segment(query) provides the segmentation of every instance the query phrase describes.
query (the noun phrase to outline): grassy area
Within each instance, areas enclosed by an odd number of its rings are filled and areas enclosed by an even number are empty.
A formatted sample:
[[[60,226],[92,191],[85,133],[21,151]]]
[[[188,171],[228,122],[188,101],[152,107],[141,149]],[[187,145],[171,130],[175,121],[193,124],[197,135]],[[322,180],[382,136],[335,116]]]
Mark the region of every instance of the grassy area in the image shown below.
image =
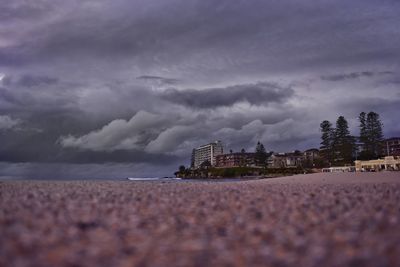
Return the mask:
[[[193,170],[186,169],[184,172],[177,172],[176,175],[177,177],[186,178],[195,178],[199,177],[204,178],[227,178],[257,176],[277,176],[299,174],[311,171],[301,168],[274,168],[252,167],[234,167],[230,168],[213,168]]]

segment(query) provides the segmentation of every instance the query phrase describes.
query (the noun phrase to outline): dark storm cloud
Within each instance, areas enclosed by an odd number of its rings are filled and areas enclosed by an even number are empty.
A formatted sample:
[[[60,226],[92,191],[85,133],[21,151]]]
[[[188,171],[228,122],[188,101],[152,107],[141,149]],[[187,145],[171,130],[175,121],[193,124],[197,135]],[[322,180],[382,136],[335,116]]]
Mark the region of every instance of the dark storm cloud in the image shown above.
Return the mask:
[[[31,87],[43,85],[53,85],[59,82],[58,78],[54,77],[43,76],[37,75],[25,74],[18,77],[5,76],[2,80],[3,85],[9,87]]]
[[[29,116],[24,120],[9,118],[6,116],[0,116],[0,139],[2,144],[0,147],[0,161],[14,163],[23,162],[46,163],[72,163],[76,164],[97,163],[142,163],[151,162],[152,164],[161,165],[171,164],[171,162],[177,162],[177,157],[173,155],[166,155],[162,153],[156,154],[133,148],[125,149],[101,150],[87,150],[65,147],[60,144],[60,137],[67,134],[82,135],[95,129],[102,126],[104,122],[95,120],[77,111],[71,114],[71,111],[47,112],[41,111],[40,113],[36,111],[35,114]],[[151,136],[151,132],[145,131],[143,136]],[[115,130],[116,138],[121,135]],[[20,127],[15,130],[11,130],[16,126]]]
[[[179,79],[169,78],[162,77],[156,76],[146,75],[142,75],[144,76],[140,76],[136,78],[140,80],[151,81],[157,81],[161,83],[170,85],[178,83],[180,81]]]
[[[130,117],[136,112],[145,106],[151,101],[156,102],[154,98],[154,94],[142,86],[135,86],[117,83],[112,81],[102,81],[102,84],[95,86],[83,81],[72,80],[49,75],[24,74],[18,75],[5,75],[0,82],[0,113],[7,114],[15,113],[32,123],[40,122],[40,126],[46,128],[51,128],[56,124],[61,123],[68,124],[72,133],[74,128],[83,128],[87,129],[88,125],[92,126],[98,123],[104,123],[117,117],[121,118]],[[132,104],[132,99],[139,98],[144,102]],[[86,90],[87,96],[83,98],[79,96]],[[69,122],[75,118],[75,127]],[[84,124],[81,119],[87,120]],[[51,118],[55,118],[53,122]]]
[[[251,63],[249,70],[253,71],[257,68],[272,70],[279,68],[298,67],[311,63],[325,64],[318,59],[337,59],[344,62],[355,62],[384,55],[391,57],[400,55],[396,50],[396,41],[386,42],[385,35],[398,33],[391,25],[396,25],[396,3],[382,2],[370,1],[335,2],[325,1],[318,3],[305,2],[301,4],[290,1],[278,1],[271,3],[260,1],[245,2],[216,1],[174,1],[167,3],[156,1],[147,1],[140,4],[128,1],[117,1],[112,6],[105,3],[82,2],[60,3],[58,8],[53,8],[49,14],[63,14],[49,24],[29,32],[25,38],[13,45],[17,50],[28,58],[32,56],[39,61],[46,61],[53,58],[76,57],[91,58],[95,56],[115,57],[122,61],[122,57],[135,58],[144,66],[155,64],[169,65],[189,60],[198,54],[204,54],[203,60],[212,61],[213,57],[240,57]],[[365,28],[366,21],[375,21]],[[369,31],[374,31],[377,36],[371,36]],[[16,7],[22,9],[26,6],[21,4]],[[388,26],[382,24],[383,18]],[[63,17],[64,12],[69,14]]]
[[[322,76],[321,77],[322,80],[331,81],[335,82],[338,81],[348,80],[353,79],[357,79],[363,77],[371,77],[381,75],[388,75],[393,74],[395,73],[390,71],[378,72],[364,71],[362,72],[355,72],[343,74],[339,74]]]
[[[239,85],[222,88],[214,88],[199,90],[189,89],[185,90],[169,89],[162,93],[161,97],[171,102],[193,108],[213,108],[225,106],[231,106],[239,102],[247,102],[251,104],[257,105],[273,103],[280,103],[291,97],[294,93],[292,89],[280,87],[274,84],[266,83],[258,83],[254,84],[249,84]]]
[[[117,150],[108,152],[106,151],[84,151],[69,149],[61,149],[60,147],[45,145],[46,146],[32,145],[23,148],[21,145],[12,147],[9,149],[0,149],[0,162],[5,162],[16,163],[21,162],[50,163],[72,163],[77,164],[100,163],[142,163],[151,162],[154,164],[162,165],[177,161],[178,157],[169,155],[164,155],[162,154],[158,155],[146,153],[142,151],[129,150]]]
[[[75,94],[75,89],[67,83],[60,83],[57,79],[43,76],[22,76],[21,78],[14,80],[14,78],[8,79],[6,78],[5,86],[0,86],[0,112],[6,113],[10,112],[23,113],[30,117],[49,112],[55,114],[60,114],[60,112],[80,112],[77,108],[77,98]]]
[[[22,51],[21,47],[3,47],[5,48],[0,47],[0,67],[6,66],[11,67],[23,66],[25,64],[32,60],[31,59],[32,55],[19,50],[20,48]]]
[[[28,2],[14,1],[3,1],[0,5],[0,22],[9,22],[15,20],[25,20],[28,18],[37,18],[52,10],[51,9],[52,5],[51,3],[47,3],[43,1]]]
[[[56,84],[58,81],[58,79],[56,78],[44,76],[43,76],[23,75],[17,82],[18,85],[21,86],[31,87],[36,86],[45,85]]]

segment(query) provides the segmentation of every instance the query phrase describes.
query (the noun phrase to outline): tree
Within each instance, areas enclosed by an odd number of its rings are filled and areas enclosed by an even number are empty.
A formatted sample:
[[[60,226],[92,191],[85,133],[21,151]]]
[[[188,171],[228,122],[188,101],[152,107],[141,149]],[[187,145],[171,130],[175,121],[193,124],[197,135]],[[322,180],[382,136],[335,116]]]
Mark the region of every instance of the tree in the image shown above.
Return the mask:
[[[180,165],[182,166],[179,166],[179,171],[180,173],[184,173],[186,169],[184,165]]]
[[[189,176],[190,174],[190,169],[185,169],[187,168],[183,165],[180,165],[178,171],[174,173],[176,177],[185,178]]]
[[[378,157],[381,153],[381,146],[383,139],[383,133],[382,129],[383,125],[381,122],[378,114],[374,112],[369,112],[367,116],[366,123],[366,127],[368,139],[368,145],[371,153],[374,158]]]
[[[355,146],[354,137],[350,135],[348,127],[348,122],[343,116],[339,116],[336,122],[336,128],[334,132],[333,146],[334,152],[334,156],[335,156],[334,160],[338,165],[347,164],[351,164],[354,150]]]
[[[359,126],[360,130],[360,142],[365,143],[363,144],[367,143],[367,133],[366,118],[366,114],[365,112],[361,112],[359,116],[359,120],[360,124]]]
[[[241,153],[246,153],[245,149],[243,147],[241,150]]]
[[[334,128],[333,130],[332,125],[329,121],[325,120],[321,122],[320,126],[320,130],[322,134],[321,137],[322,140],[320,144],[321,144],[320,151],[321,149],[321,156],[324,160],[330,164],[332,164],[333,160],[333,146]]]
[[[262,143],[258,142],[256,146],[255,157],[256,164],[260,166],[264,166],[266,162],[267,156],[267,154],[264,145]]]
[[[361,112],[359,117],[360,125],[360,142],[363,143],[364,149],[360,154],[360,158],[365,159],[370,159],[377,158],[381,153],[381,146],[383,139],[383,133],[382,129],[383,125],[381,122],[378,114],[374,112],[369,112],[367,115],[365,112]]]
[[[360,133],[359,140],[363,145],[363,149],[360,153],[359,158],[362,159],[370,159],[371,157],[368,146],[368,134],[366,122],[366,114],[365,112],[361,112],[359,115],[359,125]]]

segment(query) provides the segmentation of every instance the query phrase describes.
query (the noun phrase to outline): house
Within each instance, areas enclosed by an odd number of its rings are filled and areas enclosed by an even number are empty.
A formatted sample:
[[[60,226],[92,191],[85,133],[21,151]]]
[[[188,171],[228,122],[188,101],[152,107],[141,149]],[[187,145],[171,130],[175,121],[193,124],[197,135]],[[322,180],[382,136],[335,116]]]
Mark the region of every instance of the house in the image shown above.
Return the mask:
[[[299,151],[293,151],[295,152],[285,153],[277,153],[272,155],[268,158],[267,163],[268,168],[295,168],[300,167],[303,165],[304,159],[304,154]]]
[[[216,167],[226,168],[233,167],[240,167],[247,166],[245,167],[255,166],[256,164],[255,153],[249,153],[242,152],[238,153],[234,153],[224,154],[216,156]]]

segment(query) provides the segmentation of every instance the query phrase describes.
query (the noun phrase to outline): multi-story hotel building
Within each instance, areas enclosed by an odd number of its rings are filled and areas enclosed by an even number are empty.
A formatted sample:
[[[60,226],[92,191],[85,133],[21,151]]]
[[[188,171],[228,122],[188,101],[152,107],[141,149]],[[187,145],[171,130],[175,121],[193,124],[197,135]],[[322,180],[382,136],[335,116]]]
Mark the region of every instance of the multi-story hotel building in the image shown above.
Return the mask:
[[[207,161],[209,161],[212,167],[216,165],[216,156],[219,155],[223,154],[223,146],[221,141],[215,141],[217,142],[210,143],[206,145],[203,145],[197,148],[193,149],[192,156],[192,164],[191,164],[193,168],[198,168],[202,165],[201,164]]]

